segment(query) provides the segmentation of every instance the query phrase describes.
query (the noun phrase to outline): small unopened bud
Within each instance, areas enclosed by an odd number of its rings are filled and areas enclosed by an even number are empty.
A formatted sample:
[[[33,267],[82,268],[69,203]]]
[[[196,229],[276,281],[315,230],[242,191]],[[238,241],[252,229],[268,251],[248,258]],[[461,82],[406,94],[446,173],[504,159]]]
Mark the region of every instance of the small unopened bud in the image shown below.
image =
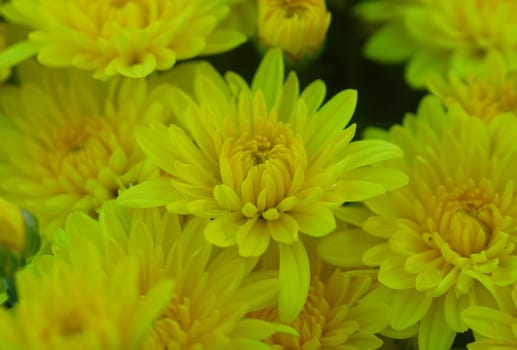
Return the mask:
[[[258,37],[260,44],[266,48],[277,47],[281,48],[287,57],[294,63],[301,63],[311,59],[318,55],[321,50],[331,19],[331,14],[326,10],[325,0],[258,0]]]
[[[22,211],[15,205],[1,198],[0,199],[0,245],[19,256],[21,256],[25,247],[26,239],[25,225]]]
[[[23,266],[29,258],[37,252],[40,246],[40,237],[38,231],[36,219],[29,213],[21,209],[12,203],[0,197],[0,278],[12,276],[16,270]]]

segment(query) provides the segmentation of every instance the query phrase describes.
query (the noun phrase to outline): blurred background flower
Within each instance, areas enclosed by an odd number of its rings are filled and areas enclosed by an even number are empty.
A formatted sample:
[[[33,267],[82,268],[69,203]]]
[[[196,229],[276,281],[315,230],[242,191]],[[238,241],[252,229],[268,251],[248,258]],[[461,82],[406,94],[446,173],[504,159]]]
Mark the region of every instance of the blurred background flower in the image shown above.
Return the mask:
[[[0,151],[0,175],[3,180],[0,186],[0,193],[37,216],[44,234],[49,237],[54,229],[62,226],[68,214],[78,209],[95,217],[103,201],[116,198],[120,191],[153,173],[145,166],[143,154],[135,143],[133,132],[136,125],[146,125],[153,121],[166,121],[171,118],[171,113],[164,103],[167,99],[166,89],[146,81],[121,78],[105,83],[89,77],[87,73],[72,69],[56,69],[44,68],[31,61],[25,63],[18,73],[19,84],[5,85],[0,92],[0,134],[4,144]]]
[[[368,57],[386,63],[400,63],[407,62],[406,80],[412,87],[422,88],[429,73],[438,73],[444,75],[451,69],[463,76],[469,72],[477,71],[481,62],[491,50],[499,51],[510,70],[517,68],[517,40],[514,34],[517,30],[517,4],[511,0],[492,1],[488,0],[374,0],[361,3],[356,10],[365,20],[380,24],[381,28],[375,32],[366,45],[365,53]]]
[[[168,70],[179,60],[191,58],[196,56],[224,52],[243,43],[247,38],[238,31],[216,28],[230,11],[229,0],[184,0],[171,2],[162,0],[140,1],[114,1],[94,0],[90,1],[42,0],[14,0],[5,4],[2,9],[4,16],[14,23],[23,24],[32,30],[28,38],[41,64],[54,67],[68,67],[72,66],[90,71],[98,78],[106,78],[118,75],[134,78],[139,78],[147,76],[156,70]]]

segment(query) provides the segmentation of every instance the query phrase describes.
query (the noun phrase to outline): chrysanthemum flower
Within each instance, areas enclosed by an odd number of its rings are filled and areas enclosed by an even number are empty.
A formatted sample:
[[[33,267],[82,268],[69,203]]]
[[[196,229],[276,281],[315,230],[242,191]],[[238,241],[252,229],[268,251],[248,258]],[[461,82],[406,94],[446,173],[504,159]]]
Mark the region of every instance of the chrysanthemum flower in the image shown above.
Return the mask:
[[[0,350],[64,350],[73,349],[112,350],[130,349],[139,350],[150,331],[154,321],[165,304],[172,287],[171,283],[162,283],[144,296],[140,295],[138,288],[138,276],[135,262],[128,259],[119,261],[108,278],[103,267],[103,259],[93,245],[83,240],[81,247],[77,249],[74,263],[51,255],[40,257],[34,266],[21,272],[17,277],[19,301],[15,307],[10,310],[0,309]]]
[[[286,326],[248,317],[247,313],[275,302],[277,280],[275,275],[250,273],[257,259],[242,259],[235,250],[218,252],[203,239],[202,231],[207,219],[197,218],[185,219],[156,208],[130,211],[108,202],[101,210],[100,223],[80,212],[70,215],[64,231],[55,238],[71,241],[54,246],[57,255],[66,256],[75,262],[78,249],[73,240],[86,237],[96,243],[104,258],[110,276],[110,266],[115,265],[122,259],[131,258],[138,261],[138,291],[145,297],[156,285],[169,280],[173,281],[174,287],[168,297],[166,305],[161,311],[141,349],[240,349],[244,350],[265,349],[262,339],[278,331],[295,333]]]
[[[468,327],[472,329],[476,337],[476,341],[467,345],[469,350],[482,350],[493,349],[508,350],[517,348],[517,334],[515,330],[517,326],[517,285],[512,288],[507,288],[501,291],[502,293],[509,294],[500,305],[498,309],[479,306],[470,307],[462,312],[462,317]]]
[[[32,29],[29,39],[38,55],[38,60],[44,65],[61,67],[72,66],[92,71],[95,77],[104,78],[119,75],[135,78],[144,77],[156,70],[168,70],[179,60],[191,58],[201,54],[211,54],[225,51],[237,46],[245,41],[245,36],[234,30],[220,30],[216,27],[229,12],[228,0],[183,0],[175,1],[153,0],[148,1],[90,0],[13,0],[5,5],[2,12],[11,21],[25,25]]]
[[[462,75],[466,72],[477,69],[484,56],[491,50],[499,51],[511,70],[517,68],[517,38],[514,34],[517,30],[517,3],[511,0],[378,0],[359,5],[358,11],[366,20],[382,23],[382,27],[374,34],[365,47],[365,52],[368,57],[385,63],[400,63],[409,61],[406,71],[406,80],[414,87],[423,87],[427,74],[432,73],[447,74],[451,68]]]
[[[0,174],[2,181],[0,188],[1,194],[36,215],[40,221],[43,230],[49,234],[53,228],[61,226],[67,214],[77,209],[94,215],[105,200],[116,198],[118,191],[150,175],[143,163],[145,158],[135,142],[133,133],[135,125],[146,125],[152,121],[167,120],[168,112],[161,102],[164,96],[161,86],[152,86],[144,80],[118,79],[106,84],[93,79],[77,70],[62,70],[44,69],[33,64],[20,69],[20,86],[3,86],[0,92],[0,135],[3,145],[0,149]]]
[[[447,80],[440,76],[431,77],[428,82],[428,87],[447,107],[457,103],[471,116],[475,116],[489,122],[497,115],[508,112],[517,113],[517,76],[507,71],[505,62],[499,53],[491,52],[487,57],[478,74],[472,74],[468,77],[462,79],[455,71],[451,71]]]
[[[207,240],[220,247],[237,246],[242,257],[254,257],[262,255],[268,247],[271,239],[278,243],[280,254],[280,316],[284,321],[294,320],[303,306],[309,287],[309,264],[304,246],[299,239],[300,232],[313,237],[325,236],[335,228],[333,209],[345,202],[369,198],[406,182],[405,176],[389,169],[368,166],[384,159],[400,157],[400,149],[384,141],[374,140],[351,142],[355,129],[354,125],[343,130],[351,118],[356,102],[356,92],[350,90],[342,91],[320,108],[326,90],[321,81],[315,81],[300,94],[296,74],[290,74],[285,84],[281,51],[277,49],[267,53],[254,78],[250,89],[240,77],[230,73],[225,81],[211,68],[201,65],[194,81],[195,101],[179,89],[170,95],[171,103],[176,109],[181,126],[156,124],[138,131],[137,139],[144,152],[162,171],[165,176],[133,187],[118,200],[125,205],[137,207],[166,204],[169,211],[212,219],[203,232]],[[178,200],[169,200],[174,194]]]
[[[265,46],[266,48],[277,47],[281,48],[290,60],[294,62],[299,62],[314,57],[321,50],[332,17],[328,11],[324,0],[258,0],[258,39],[261,45]]]
[[[299,336],[282,333],[277,333],[266,340],[274,350],[291,349],[334,349],[371,350],[379,348],[383,342],[374,334],[383,330],[389,323],[391,316],[390,309],[381,301],[369,298],[375,276],[364,272],[347,272],[327,268],[312,275],[309,294],[306,302],[301,312],[295,320],[288,325],[298,331]],[[278,309],[274,306],[254,313],[253,316],[266,320],[279,322]]]
[[[517,120],[514,115],[500,116],[487,125],[479,119],[468,116],[460,108],[453,108],[446,114],[438,100],[430,97],[422,102],[417,117],[408,116],[403,126],[394,126],[386,136],[405,151],[405,160],[388,162],[393,166],[406,172],[410,178],[408,186],[365,201],[370,214],[361,227],[366,233],[344,231],[328,237],[329,242],[323,242],[318,252],[324,257],[328,253],[336,265],[345,266],[358,261],[350,261],[349,256],[358,256],[357,249],[363,249],[362,262],[368,265],[379,267],[378,279],[382,283],[385,297],[389,297],[394,316],[390,326],[396,331],[403,331],[419,324],[419,350],[445,350],[450,348],[456,333],[467,329],[460,317],[461,311],[471,305],[493,306],[497,297],[494,293],[495,286],[507,286],[517,281],[517,254],[515,247],[517,228],[517,208],[515,158],[517,147],[514,141],[517,130]],[[344,207],[344,211],[361,209]],[[341,251],[341,261],[335,251]]]

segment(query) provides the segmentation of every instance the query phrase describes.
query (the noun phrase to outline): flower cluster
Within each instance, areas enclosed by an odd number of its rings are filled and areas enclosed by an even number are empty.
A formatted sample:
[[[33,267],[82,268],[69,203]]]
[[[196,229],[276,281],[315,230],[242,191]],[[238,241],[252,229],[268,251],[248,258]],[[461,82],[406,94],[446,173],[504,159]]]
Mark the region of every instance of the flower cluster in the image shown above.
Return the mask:
[[[130,349],[251,350],[348,350],[403,349],[440,350],[466,347],[470,350],[510,349],[517,346],[517,143],[517,46],[512,35],[517,29],[513,1],[374,0],[361,2],[354,10],[338,2],[318,0],[12,0],[1,3],[0,46],[0,350]],[[311,77],[327,68],[323,63],[332,51],[331,20],[343,13],[382,23],[381,27],[365,45],[366,56],[388,62],[408,62],[408,84],[429,89],[416,111],[386,130],[371,126],[356,134],[357,124],[367,109],[356,109],[362,93],[343,84],[326,96],[332,85]],[[239,57],[239,65],[252,67],[249,75],[225,69],[231,53],[201,61],[193,58],[230,51],[249,39],[255,43],[244,51],[256,58],[256,66]]]

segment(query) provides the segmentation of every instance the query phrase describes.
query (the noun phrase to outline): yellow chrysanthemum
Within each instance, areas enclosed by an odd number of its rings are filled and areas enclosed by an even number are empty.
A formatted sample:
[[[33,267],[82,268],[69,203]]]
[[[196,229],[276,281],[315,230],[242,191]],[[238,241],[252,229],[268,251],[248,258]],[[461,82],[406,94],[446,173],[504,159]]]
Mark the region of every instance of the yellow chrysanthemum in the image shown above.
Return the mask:
[[[383,23],[381,29],[376,32],[366,45],[365,52],[368,57],[385,63],[399,63],[409,61],[406,71],[406,80],[414,87],[423,87],[429,73],[447,74],[451,68],[461,75],[472,70],[477,70],[480,63],[487,53],[492,50],[500,52],[511,70],[517,68],[517,8],[517,3],[511,0],[378,0],[359,5],[358,11],[366,20]]]
[[[454,71],[450,72],[447,82],[442,76],[435,76],[430,79],[428,84],[429,88],[445,105],[450,106],[457,103],[469,114],[477,117],[489,122],[497,115],[508,112],[517,113],[517,77],[513,74],[508,72],[502,56],[494,52],[487,56],[486,60],[482,66],[480,72],[463,79]]]
[[[275,300],[277,279],[275,274],[258,274],[250,273],[257,259],[241,259],[235,250],[231,251],[217,252],[204,240],[202,232],[207,220],[201,218],[183,219],[174,214],[164,213],[159,209],[139,209],[132,212],[118,207],[112,201],[103,208],[98,222],[82,213],[75,213],[70,215],[63,233],[55,238],[71,239],[69,243],[62,242],[54,247],[56,254],[68,256],[73,261],[77,253],[73,241],[74,237],[86,237],[95,242],[104,256],[108,268],[122,259],[129,257],[139,262],[139,278],[138,289],[144,297],[158,284],[172,279],[174,287],[168,297],[168,302],[155,322],[142,347],[146,350],[171,349],[222,349],[261,350],[266,347],[261,340],[277,331],[294,333],[287,327],[248,317],[246,313],[271,304]]]
[[[225,51],[237,46],[245,41],[246,37],[237,31],[217,29],[218,25],[229,12],[228,0],[183,0],[175,1],[153,0],[134,0],[130,1],[110,0],[13,0],[5,5],[2,12],[11,21],[25,25],[33,29],[28,37],[38,55],[38,59],[42,64],[61,67],[72,66],[92,71],[95,77],[104,78],[119,75],[135,78],[145,77],[156,70],[168,70],[179,60],[191,58],[201,54],[211,54]]]
[[[140,295],[138,288],[138,276],[135,262],[128,259],[119,261],[113,268],[109,278],[103,267],[103,259],[93,245],[85,240],[76,251],[75,262],[71,262],[54,256],[43,256],[29,269],[22,271],[17,277],[17,287],[20,301],[10,310],[0,309],[0,350],[65,350],[74,349],[111,350],[140,349],[150,331],[154,321],[165,304],[172,287],[171,283],[162,283],[144,296]]]
[[[394,316],[390,326],[396,331],[403,331],[419,324],[419,350],[445,350],[450,348],[456,333],[467,329],[460,317],[461,311],[471,305],[494,305],[496,297],[494,290],[495,286],[505,286],[517,281],[517,254],[515,247],[517,228],[517,197],[515,187],[517,171],[515,167],[517,120],[514,115],[500,116],[488,124],[467,115],[460,109],[452,108],[445,114],[442,105],[434,98],[430,97],[422,102],[417,117],[408,116],[403,126],[394,126],[385,137],[402,148],[405,153],[405,160],[388,162],[392,166],[405,171],[409,177],[408,186],[366,201],[370,216],[362,223],[363,234],[358,231],[338,233],[329,237],[318,250],[323,257],[328,254],[334,263],[343,266],[358,264],[357,260],[349,262],[349,256],[358,256],[357,250],[363,250],[362,262],[371,266],[379,266],[378,280],[384,285],[382,293],[391,300]],[[362,210],[356,207],[345,208],[341,211],[353,210],[351,215]],[[344,258],[340,260],[336,253],[339,249]]]
[[[0,176],[2,180],[0,191],[6,197],[36,215],[47,233],[63,224],[67,214],[77,209],[94,216],[101,204],[106,200],[116,198],[118,191],[150,175],[144,164],[144,156],[136,144],[133,133],[135,125],[146,125],[152,121],[164,121],[170,113],[163,104],[166,89],[159,86],[153,86],[144,80],[118,79],[105,83],[95,80],[76,70],[52,70],[33,65],[22,68],[20,75],[21,86],[3,86],[0,92],[0,137],[3,145],[0,149]]]
[[[379,348],[383,342],[374,334],[383,330],[389,323],[391,316],[388,306],[381,301],[371,299],[368,294],[373,286],[373,275],[363,272],[345,272],[335,269],[327,268],[312,275],[309,294],[306,302],[300,314],[289,326],[297,330],[299,336],[288,334],[277,333],[266,340],[273,350],[329,349],[370,350]],[[275,322],[279,322],[278,311],[275,306],[252,313],[255,317]]]
[[[467,345],[469,350],[509,350],[517,348],[517,334],[516,330],[517,324],[517,285],[512,288],[509,287],[499,292],[506,294],[501,303],[499,309],[479,306],[468,307],[462,314],[462,317],[468,327],[472,329],[476,337],[476,341]]]
[[[321,50],[332,17],[328,11],[324,0],[258,0],[258,39],[261,45],[267,48],[280,47],[290,60],[294,62],[298,62],[312,58]]]
[[[384,141],[374,140],[351,142],[356,126],[345,128],[351,118],[356,102],[356,92],[349,90],[341,92],[320,108],[326,91],[322,81],[315,81],[299,95],[298,80],[293,72],[285,83],[281,50],[268,51],[254,78],[250,89],[240,76],[229,73],[226,81],[207,65],[198,66],[199,72],[194,79],[195,101],[179,89],[170,95],[171,103],[176,109],[181,126],[156,124],[149,128],[141,128],[137,134],[137,139],[145,154],[162,169],[164,176],[155,180],[147,181],[128,190],[119,200],[125,205],[138,207],[165,204],[170,211],[183,214],[191,214],[212,219],[204,231],[207,241],[221,247],[238,246],[239,254],[245,257],[263,255],[272,239],[278,243],[280,254],[280,315],[283,320],[293,320],[303,306],[310,285],[309,264],[304,246],[298,237],[300,232],[309,236],[320,237],[330,233],[335,227],[333,210],[345,202],[364,199],[383,193],[386,189],[402,185],[407,180],[401,173],[380,167],[369,167],[379,161],[401,156],[400,149]]]

